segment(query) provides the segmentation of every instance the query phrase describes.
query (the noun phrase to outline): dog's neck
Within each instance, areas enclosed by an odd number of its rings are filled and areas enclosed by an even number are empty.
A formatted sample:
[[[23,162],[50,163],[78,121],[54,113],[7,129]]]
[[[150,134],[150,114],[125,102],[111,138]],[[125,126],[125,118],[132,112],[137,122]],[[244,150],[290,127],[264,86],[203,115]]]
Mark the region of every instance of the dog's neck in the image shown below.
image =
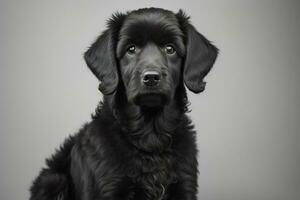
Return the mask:
[[[121,127],[123,132],[128,139],[128,141],[132,144],[138,149],[142,151],[154,153],[160,153],[166,150],[170,147],[172,140],[172,136],[175,132],[177,128],[181,125],[184,114],[187,110],[186,95],[184,88],[183,87],[184,92],[180,91],[176,92],[175,97],[171,100],[169,104],[159,108],[150,108],[138,106],[132,103],[127,102],[126,98],[123,93],[116,93],[112,95],[108,98],[105,98],[104,101],[110,101],[110,109],[114,117]]]

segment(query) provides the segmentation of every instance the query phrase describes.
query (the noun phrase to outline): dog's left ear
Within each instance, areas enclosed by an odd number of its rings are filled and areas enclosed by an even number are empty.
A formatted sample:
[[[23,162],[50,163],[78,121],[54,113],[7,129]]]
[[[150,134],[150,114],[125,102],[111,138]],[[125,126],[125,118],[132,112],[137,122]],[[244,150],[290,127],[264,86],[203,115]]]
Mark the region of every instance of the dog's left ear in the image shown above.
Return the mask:
[[[186,53],[183,72],[183,76],[185,84],[189,90],[195,93],[199,93],[204,91],[206,83],[203,79],[208,73],[211,69],[214,64],[218,54],[218,49],[213,45],[202,35],[188,22],[189,18],[180,10],[177,16],[184,32],[186,37]]]
[[[188,24],[187,31],[187,40],[186,55],[185,59],[183,75],[185,84],[192,92],[197,93],[204,91],[206,82],[202,81],[211,69],[215,62],[218,53],[218,49],[213,45],[190,24]]]

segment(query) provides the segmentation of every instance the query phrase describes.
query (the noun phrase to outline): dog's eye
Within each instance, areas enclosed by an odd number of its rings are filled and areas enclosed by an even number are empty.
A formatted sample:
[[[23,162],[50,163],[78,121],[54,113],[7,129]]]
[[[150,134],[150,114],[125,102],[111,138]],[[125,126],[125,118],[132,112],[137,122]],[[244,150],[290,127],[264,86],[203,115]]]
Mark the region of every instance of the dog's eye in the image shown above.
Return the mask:
[[[171,55],[175,53],[176,51],[172,45],[166,45],[164,49],[166,53]]]
[[[136,52],[136,46],[132,44],[133,45],[130,45],[128,46],[126,51],[127,51],[128,54],[135,54]]]

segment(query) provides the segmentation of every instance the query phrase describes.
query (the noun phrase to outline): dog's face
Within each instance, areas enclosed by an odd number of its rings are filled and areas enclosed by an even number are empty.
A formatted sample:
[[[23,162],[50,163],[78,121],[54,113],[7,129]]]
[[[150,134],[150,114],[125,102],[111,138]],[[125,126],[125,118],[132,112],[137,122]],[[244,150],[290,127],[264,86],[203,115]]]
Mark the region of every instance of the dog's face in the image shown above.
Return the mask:
[[[119,34],[119,41],[117,45],[117,56],[119,63],[120,72],[126,91],[128,101],[138,105],[149,106],[161,106],[167,104],[173,97],[175,89],[178,85],[180,78],[182,59],[184,55],[185,49],[183,41],[183,35],[176,18],[174,14],[169,13],[165,14],[149,12],[143,13],[131,13],[126,19],[123,24]]]
[[[182,79],[187,87],[195,93],[203,92],[205,85],[203,79],[209,71],[214,63],[217,55],[217,49],[190,25],[186,16],[180,10],[176,15],[172,12],[156,8],[148,8],[130,12],[125,15],[121,14],[114,15],[109,22],[109,27],[96,41],[85,54],[85,58],[89,67],[99,79],[101,83],[99,87],[103,94],[107,95],[113,93],[121,83],[125,88],[128,102],[141,106],[163,106],[169,103],[174,97],[175,92]]]

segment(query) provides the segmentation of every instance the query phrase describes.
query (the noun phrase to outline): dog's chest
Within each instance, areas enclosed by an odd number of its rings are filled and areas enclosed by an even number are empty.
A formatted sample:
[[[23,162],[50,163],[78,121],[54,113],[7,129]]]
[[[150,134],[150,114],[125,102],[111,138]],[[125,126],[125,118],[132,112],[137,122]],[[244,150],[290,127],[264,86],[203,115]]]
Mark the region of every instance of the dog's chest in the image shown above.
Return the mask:
[[[159,153],[155,154],[153,153],[149,154],[141,153],[137,153],[130,161],[130,165],[127,172],[128,177],[130,177],[131,181],[136,189],[142,190],[144,195],[149,199],[158,199],[163,196],[169,185],[176,180],[176,175],[174,167],[173,159],[173,155],[169,152],[167,153]]]

